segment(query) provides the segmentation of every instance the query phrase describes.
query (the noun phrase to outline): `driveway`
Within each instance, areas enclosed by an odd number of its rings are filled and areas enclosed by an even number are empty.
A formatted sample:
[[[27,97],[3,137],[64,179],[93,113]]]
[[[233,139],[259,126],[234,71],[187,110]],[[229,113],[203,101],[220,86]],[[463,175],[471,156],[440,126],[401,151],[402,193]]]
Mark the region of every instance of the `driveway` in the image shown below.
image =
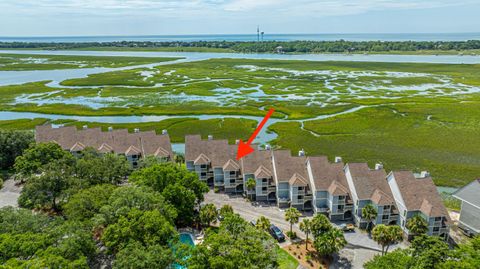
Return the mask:
[[[8,206],[11,206],[18,207],[17,199],[20,196],[21,188],[15,185],[15,181],[10,179],[11,180],[7,180],[3,183],[3,187],[4,188],[0,189],[0,208]]]

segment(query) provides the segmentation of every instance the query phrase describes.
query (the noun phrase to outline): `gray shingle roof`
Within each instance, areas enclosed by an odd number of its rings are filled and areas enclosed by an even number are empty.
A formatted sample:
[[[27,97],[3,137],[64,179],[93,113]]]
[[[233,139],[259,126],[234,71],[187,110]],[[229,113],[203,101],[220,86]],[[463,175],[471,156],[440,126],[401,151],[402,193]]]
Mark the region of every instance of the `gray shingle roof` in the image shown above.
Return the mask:
[[[480,207],[480,179],[477,179],[453,193],[453,196],[464,201],[465,201],[478,207]]]

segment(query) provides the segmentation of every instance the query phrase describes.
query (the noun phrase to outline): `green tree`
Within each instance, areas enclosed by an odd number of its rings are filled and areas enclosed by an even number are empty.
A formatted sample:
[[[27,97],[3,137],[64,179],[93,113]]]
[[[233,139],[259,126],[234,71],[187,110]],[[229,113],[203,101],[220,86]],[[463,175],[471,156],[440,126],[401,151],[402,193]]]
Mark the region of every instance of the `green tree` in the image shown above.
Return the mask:
[[[39,143],[37,144],[32,144],[29,148],[24,151],[23,155],[17,157],[15,161],[14,167],[17,174],[19,174],[22,178],[29,177],[30,175],[39,173],[41,168],[45,165],[68,157],[73,158],[73,155],[66,151],[61,148],[58,144],[54,143]]]
[[[417,236],[422,234],[426,234],[428,231],[428,223],[419,213],[408,220],[406,224],[406,227],[413,236]]]
[[[449,252],[449,259],[448,259],[442,263],[437,265],[436,268],[447,269],[454,268],[458,268],[473,269],[480,268],[480,235],[476,236],[464,244],[461,244],[456,248],[452,251]]]
[[[171,224],[158,210],[144,211],[137,209],[133,209],[125,216],[121,216],[118,221],[119,222],[107,226],[102,236],[102,240],[111,251],[116,252],[125,247],[132,241],[136,241],[145,246],[162,245],[166,245],[176,234],[175,228]]]
[[[412,266],[414,268],[421,268],[430,269],[437,268],[437,264],[438,265],[444,262],[448,259],[450,251],[448,244],[439,237],[435,236],[428,236],[424,234],[422,235],[416,236],[411,245]]]
[[[367,220],[367,229],[369,232],[370,234],[372,227],[371,225],[375,223],[374,222],[377,217],[377,209],[371,204],[367,204],[366,206],[362,208],[362,218],[366,220]]]
[[[46,167],[41,175],[32,177],[26,184],[22,190],[21,194],[18,201],[20,206],[28,208],[37,208],[52,209],[56,211],[60,210],[59,206],[64,202],[65,196],[65,192],[69,187],[71,180],[71,174],[67,171],[69,166],[62,163],[51,163]]]
[[[372,231],[372,239],[378,243],[382,248],[382,255],[383,255],[388,252],[389,247],[392,245],[402,241],[403,239],[403,232],[401,228],[399,226],[395,225],[391,226],[387,226],[382,224],[378,224]]]
[[[329,220],[325,215],[321,214],[316,214],[313,218],[311,222],[311,231],[314,237],[320,236],[323,233],[328,231],[332,229],[333,227]]]
[[[117,184],[121,182],[130,174],[131,169],[126,157],[111,153],[104,154],[100,154],[93,149],[87,149],[82,152],[81,157],[77,161],[75,167],[75,176],[80,179],[81,183],[88,186],[108,183],[113,184]]]
[[[208,227],[209,226],[210,226],[212,222],[215,223],[216,223],[218,214],[216,207],[212,204],[207,204],[203,206],[202,206],[200,210],[200,219],[203,225]]]
[[[209,268],[216,269],[236,269],[265,268],[276,268],[278,267],[276,250],[277,246],[270,235],[249,225],[241,218],[236,214],[230,214],[221,223],[218,232],[210,231],[206,233],[204,242],[200,245],[196,246],[186,264],[189,269],[205,269]]]
[[[113,264],[113,268],[118,269],[127,269],[136,268],[141,269],[164,268],[168,268],[174,262],[174,258],[171,249],[166,246],[158,245],[154,245],[146,247],[135,241],[133,241],[124,248],[119,251],[116,255],[115,260]]]
[[[176,209],[178,213],[176,219],[176,223],[180,225],[191,225],[193,221],[194,212],[194,208],[196,203],[196,198],[195,194],[192,190],[188,189],[182,185],[177,183],[172,185],[169,185],[163,190],[162,195],[165,197],[166,201],[173,205]]]
[[[174,160],[176,164],[181,164],[185,163],[185,158],[184,154],[179,153],[175,153]]]
[[[305,233],[306,237],[305,242],[306,250],[308,250],[308,246],[309,236],[312,232],[312,220],[306,218],[301,222],[299,227],[301,231]]]
[[[300,218],[302,214],[296,208],[292,207],[289,207],[285,212],[285,219],[290,225],[290,236],[294,235],[293,234],[293,224],[298,223]]]
[[[204,194],[208,192],[209,190],[208,186],[203,182],[201,182],[196,174],[187,170],[184,166],[180,166],[170,163],[159,163],[133,172],[129,178],[129,181],[141,185],[150,187],[154,190],[161,193],[168,185],[172,185],[177,183],[188,189],[192,190],[195,194],[197,204],[201,203],[204,199]]]
[[[365,269],[383,269],[387,268],[392,269],[404,269],[409,268],[412,260],[412,258],[409,254],[407,250],[397,249],[393,251],[384,255],[375,255],[373,259],[365,263],[364,266]]]
[[[234,212],[234,211],[231,205],[226,204],[224,205],[220,208],[219,213],[220,215],[225,217],[226,216],[230,214],[233,214]]]
[[[106,184],[102,184],[85,189],[80,191],[69,198],[67,203],[63,206],[64,212],[68,219],[83,221],[93,218],[96,214],[100,213],[100,209],[104,206],[108,205],[109,199],[116,187],[112,185]]]
[[[314,246],[318,253],[324,256],[330,256],[344,248],[346,246],[347,242],[344,237],[343,233],[339,228],[332,228],[325,232],[315,237],[314,242]]]
[[[271,225],[271,223],[269,219],[264,216],[260,216],[256,223],[256,227],[264,231],[268,231]]]
[[[34,143],[34,137],[32,132],[28,131],[24,131],[4,130],[0,129],[0,170],[7,170],[11,168],[14,164],[15,160],[18,156],[22,155],[23,151],[28,148],[30,144]]]
[[[248,178],[247,182],[246,183],[246,187],[250,194],[250,200],[254,199],[253,198],[253,194],[251,193],[255,190],[256,184],[256,183],[255,179],[251,178]]]

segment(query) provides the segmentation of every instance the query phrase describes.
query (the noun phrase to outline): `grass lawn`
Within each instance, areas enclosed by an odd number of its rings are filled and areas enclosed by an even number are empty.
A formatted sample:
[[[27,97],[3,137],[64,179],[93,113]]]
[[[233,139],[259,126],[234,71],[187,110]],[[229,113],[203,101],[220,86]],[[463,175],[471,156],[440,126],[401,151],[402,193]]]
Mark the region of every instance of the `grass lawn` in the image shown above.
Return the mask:
[[[279,247],[277,247],[277,251],[279,266],[278,268],[281,269],[295,269],[298,267],[299,263],[298,261],[285,250]]]

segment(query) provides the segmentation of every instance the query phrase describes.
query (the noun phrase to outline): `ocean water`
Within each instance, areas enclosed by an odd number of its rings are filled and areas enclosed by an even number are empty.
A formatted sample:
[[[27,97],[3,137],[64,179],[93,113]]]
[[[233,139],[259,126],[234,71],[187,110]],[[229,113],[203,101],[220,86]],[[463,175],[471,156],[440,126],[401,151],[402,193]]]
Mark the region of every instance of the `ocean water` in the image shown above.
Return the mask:
[[[387,34],[376,33],[374,34],[285,34],[273,34],[265,33],[263,40],[268,41],[291,41],[300,40],[323,41],[347,40],[350,41],[415,41],[455,41],[480,40],[480,32],[478,33],[409,33]],[[255,32],[251,34],[237,34],[191,35],[160,35],[138,36],[76,36],[50,37],[46,36],[40,37],[0,37],[0,42],[103,42],[126,41],[196,41],[257,41],[257,36]]]

